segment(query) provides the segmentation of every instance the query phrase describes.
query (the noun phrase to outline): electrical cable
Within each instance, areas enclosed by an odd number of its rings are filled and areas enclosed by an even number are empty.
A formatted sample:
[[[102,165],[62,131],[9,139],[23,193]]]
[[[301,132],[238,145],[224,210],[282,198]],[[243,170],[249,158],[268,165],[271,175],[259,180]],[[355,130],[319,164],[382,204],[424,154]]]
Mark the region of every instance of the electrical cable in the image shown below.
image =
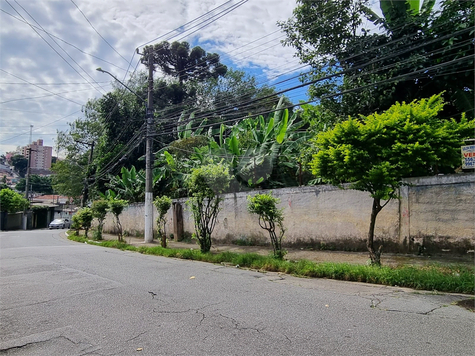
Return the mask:
[[[52,95],[57,96],[63,99],[71,102],[78,105],[82,106],[84,105],[75,101],[62,96],[42,87],[26,80],[20,77],[6,71],[2,69],[0,69],[0,71],[12,76],[27,83],[52,94]]]
[[[108,42],[97,30],[83,12],[73,0],[70,0],[84,17],[91,27],[100,37],[109,47],[123,59],[127,62],[128,62],[126,58],[125,58]]]
[[[125,71],[127,70],[111,62],[99,57],[85,51],[73,44],[39,27],[32,24],[30,24],[26,21],[17,17],[14,15],[2,9],[0,9],[0,11],[8,15],[16,20],[24,23],[55,38],[56,39],[74,48],[80,52],[88,56],[92,57],[119,69],[123,70],[121,71]],[[101,83],[103,82],[98,82]]]
[[[30,24],[9,2],[8,0],[5,0],[10,7],[23,19],[27,22],[27,23],[42,40],[64,61],[82,78],[86,81],[89,82],[77,69],[73,67],[69,61],[64,58],[34,27],[33,28]],[[56,45],[64,51],[73,61],[77,65],[91,78],[94,80],[75,60],[50,36],[50,37]],[[42,28],[42,27],[24,8],[15,0],[13,1],[19,6]],[[93,88],[98,91],[102,94],[99,89],[98,89],[91,83],[90,83]],[[100,85],[98,86],[103,88]]]

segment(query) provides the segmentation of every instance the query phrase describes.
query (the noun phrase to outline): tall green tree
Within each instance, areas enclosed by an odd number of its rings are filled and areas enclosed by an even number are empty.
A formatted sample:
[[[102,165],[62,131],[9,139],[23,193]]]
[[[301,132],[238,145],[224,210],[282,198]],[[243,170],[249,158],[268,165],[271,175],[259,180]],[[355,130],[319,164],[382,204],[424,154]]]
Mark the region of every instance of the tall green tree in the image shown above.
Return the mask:
[[[374,232],[377,215],[391,199],[398,198],[398,188],[404,184],[402,178],[436,174],[441,170],[448,171],[460,166],[460,148],[464,139],[473,135],[475,120],[467,121],[464,117],[459,124],[453,120],[441,120],[438,116],[444,105],[440,95],[410,103],[395,104],[385,112],[355,119],[351,118],[337,125],[331,130],[318,134],[315,140],[317,151],[313,158],[312,165],[314,174],[320,177],[325,181],[341,187],[345,183],[350,183],[350,188],[368,192],[373,199],[367,245],[372,264],[380,265],[381,245],[376,248],[374,242]]]
[[[141,61],[149,67],[149,60],[151,57],[154,64],[165,74],[178,79],[181,85],[185,82],[195,80],[202,81],[208,78],[216,78],[225,74],[227,70],[226,66],[220,62],[220,56],[216,53],[208,53],[202,48],[198,46],[191,48],[189,42],[171,42],[164,41],[151,46],[146,46]]]
[[[31,191],[38,193],[48,194],[52,194],[54,192],[52,186],[52,181],[50,176],[30,175],[29,182],[31,186]],[[25,191],[26,179],[22,178],[15,187],[16,190],[21,191]]]
[[[55,192],[62,195],[73,198],[78,202],[83,191],[86,168],[86,164],[82,166],[72,160],[66,160],[61,160],[52,165],[51,169],[54,174],[52,177],[52,186]]]
[[[20,177],[24,178],[27,172],[28,166],[28,159],[22,155],[17,154],[11,157],[10,162],[14,169],[20,176]]]
[[[470,1],[459,1],[443,0],[439,11],[432,11],[433,1],[379,1],[385,17],[379,18],[369,8],[370,2],[366,0],[328,0],[316,1],[298,0],[292,18],[279,24],[287,36],[285,44],[294,47],[301,62],[312,65],[312,71],[307,78],[317,81],[308,90],[312,98],[319,99],[322,105],[342,117],[371,114],[373,112],[387,110],[394,102],[411,101],[443,92],[446,104],[443,117],[460,117],[460,112],[466,112],[473,118],[474,73],[465,69],[473,66],[474,3]],[[379,30],[374,31],[374,26],[380,26]]]
[[[88,101],[82,110],[82,117],[76,119],[68,124],[68,129],[61,131],[57,131],[56,145],[58,150],[62,152],[63,159],[56,159],[51,169],[55,174],[52,178],[52,182],[55,189],[61,194],[76,198],[79,198],[83,192],[85,181],[90,185],[93,181],[91,177],[103,158],[104,155],[97,154],[98,148],[101,142],[101,136],[104,130],[97,111],[99,105],[96,99]],[[93,145],[96,148],[92,157],[91,165],[89,165],[89,159]]]

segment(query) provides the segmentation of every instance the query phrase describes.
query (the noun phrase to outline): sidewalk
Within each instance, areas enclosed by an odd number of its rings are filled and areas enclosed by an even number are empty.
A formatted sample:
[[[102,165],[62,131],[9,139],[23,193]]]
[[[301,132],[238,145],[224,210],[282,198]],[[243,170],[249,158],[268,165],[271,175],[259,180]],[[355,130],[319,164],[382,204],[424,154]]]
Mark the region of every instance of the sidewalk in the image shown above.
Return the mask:
[[[295,249],[287,248],[288,252],[284,258],[288,260],[299,260],[304,259],[317,262],[328,262],[358,264],[367,264],[369,260],[368,252],[352,252],[334,251],[301,249]],[[426,256],[387,254],[382,253],[381,259],[382,264],[394,266],[405,264],[422,265],[434,263],[446,264],[451,263],[469,264],[472,267],[474,263],[473,254],[465,256],[433,256],[435,257]],[[257,253],[264,256],[269,254],[272,250],[272,246],[242,246],[234,245],[221,244],[212,246],[211,252],[216,253],[227,251],[237,253]],[[144,243],[144,238],[128,237],[124,237],[125,243],[136,246],[160,246],[160,240],[155,240],[151,243]],[[190,243],[186,242],[178,242],[171,240],[167,240],[167,247],[181,249],[199,249],[199,245],[194,241]],[[109,234],[103,234],[104,240],[116,240],[117,236]]]

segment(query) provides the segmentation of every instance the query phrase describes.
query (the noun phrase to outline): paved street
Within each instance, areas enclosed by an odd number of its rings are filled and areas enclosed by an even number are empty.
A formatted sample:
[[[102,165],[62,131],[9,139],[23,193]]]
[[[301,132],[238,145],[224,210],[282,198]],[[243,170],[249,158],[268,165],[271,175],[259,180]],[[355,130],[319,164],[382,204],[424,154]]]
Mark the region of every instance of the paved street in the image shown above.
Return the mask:
[[[0,237],[1,271],[0,286],[1,300],[0,355],[295,355],[475,355],[475,314],[451,303],[467,296],[434,293],[397,288],[318,279],[301,279],[284,275],[244,270],[233,267],[143,255],[68,241],[61,231],[33,231],[1,232]]]

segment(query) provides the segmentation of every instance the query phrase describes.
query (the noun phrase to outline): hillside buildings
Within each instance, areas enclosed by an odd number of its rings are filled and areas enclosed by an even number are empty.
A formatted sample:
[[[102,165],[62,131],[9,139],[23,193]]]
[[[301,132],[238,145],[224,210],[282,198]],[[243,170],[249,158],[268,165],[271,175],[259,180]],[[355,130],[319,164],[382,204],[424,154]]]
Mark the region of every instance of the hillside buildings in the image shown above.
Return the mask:
[[[49,171],[51,167],[52,159],[52,147],[47,146],[43,146],[43,139],[38,139],[38,140],[22,148],[22,153],[24,157],[28,158],[31,151],[30,166],[32,173],[36,171]]]

